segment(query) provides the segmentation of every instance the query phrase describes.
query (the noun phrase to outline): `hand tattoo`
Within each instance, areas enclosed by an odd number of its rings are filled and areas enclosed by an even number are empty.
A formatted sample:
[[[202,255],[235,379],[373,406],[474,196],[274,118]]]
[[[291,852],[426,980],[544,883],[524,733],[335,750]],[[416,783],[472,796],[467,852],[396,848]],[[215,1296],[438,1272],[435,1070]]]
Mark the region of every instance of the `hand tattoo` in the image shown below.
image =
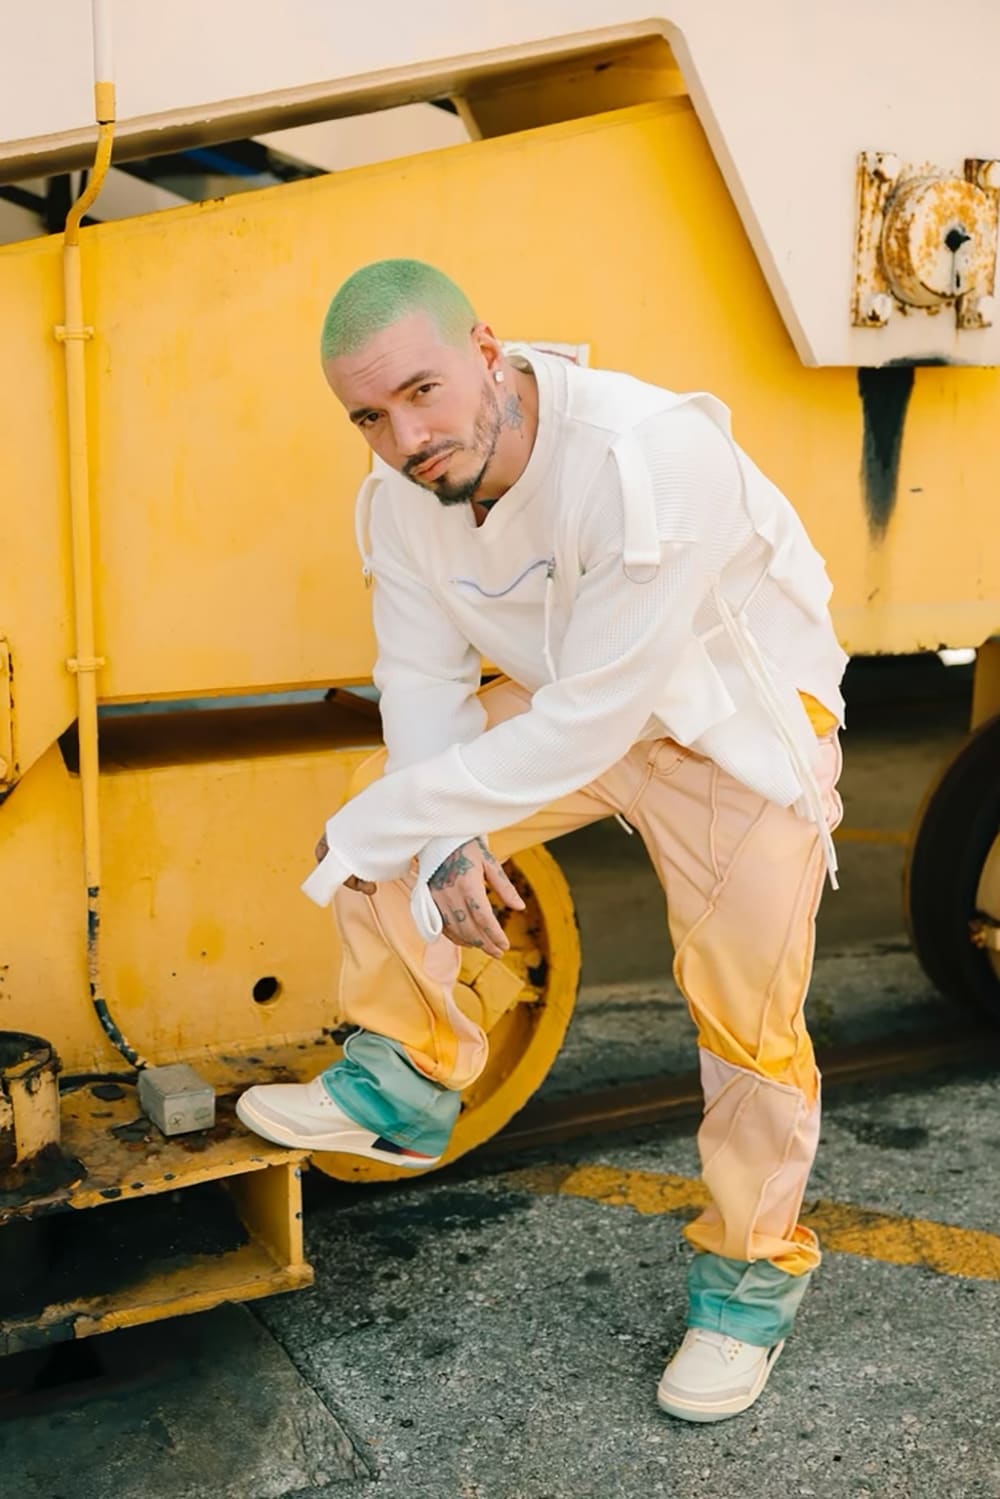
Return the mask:
[[[464,853],[461,847],[447,857],[429,878],[428,883],[431,888],[439,890],[454,884],[458,878],[472,868],[472,863]]]
[[[429,887],[436,890],[444,889],[455,883],[459,877],[470,870],[473,866],[472,862],[463,851],[465,844],[451,853],[433,873],[428,880]],[[495,859],[481,838],[476,838],[476,842],[486,863],[496,863]]]

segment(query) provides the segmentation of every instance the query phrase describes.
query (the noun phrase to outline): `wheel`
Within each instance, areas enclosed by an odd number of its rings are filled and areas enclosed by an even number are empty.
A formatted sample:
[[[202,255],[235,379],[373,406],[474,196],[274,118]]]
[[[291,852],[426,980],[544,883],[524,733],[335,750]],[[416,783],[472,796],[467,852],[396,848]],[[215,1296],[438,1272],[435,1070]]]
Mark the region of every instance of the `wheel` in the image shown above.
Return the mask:
[[[580,967],[580,947],[570,889],[553,856],[540,846],[517,853],[504,867],[525,902],[524,912],[497,910],[511,945],[502,962],[486,958],[481,952],[465,949],[456,1002],[490,1034],[489,1060],[483,1073],[463,1095],[461,1111],[448,1150],[439,1165],[447,1164],[492,1137],[519,1111],[543,1081],[561,1046],[576,1000]],[[413,1177],[414,1172],[342,1154],[319,1153],[312,1158],[313,1165],[336,1179],[383,1181]]]
[[[1000,934],[1000,715],[983,724],[948,765],[925,801],[912,842],[904,880],[904,897],[911,938],[920,962],[933,983],[950,998],[979,1005],[1000,1019],[1000,947],[992,945]]]

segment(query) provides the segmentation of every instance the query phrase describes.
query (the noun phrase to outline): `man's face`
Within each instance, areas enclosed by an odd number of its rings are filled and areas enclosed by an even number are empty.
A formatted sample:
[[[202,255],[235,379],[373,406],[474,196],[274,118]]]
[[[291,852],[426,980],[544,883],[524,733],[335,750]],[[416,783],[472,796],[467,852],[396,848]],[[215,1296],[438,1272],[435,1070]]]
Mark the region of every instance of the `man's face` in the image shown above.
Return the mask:
[[[485,346],[471,331],[467,345],[459,347],[444,343],[428,316],[414,313],[377,333],[357,353],[328,360],[323,368],[329,384],[379,459],[435,494],[443,504],[460,504],[474,499],[496,449],[502,422],[501,412],[489,374],[488,359],[496,345],[487,332]]]

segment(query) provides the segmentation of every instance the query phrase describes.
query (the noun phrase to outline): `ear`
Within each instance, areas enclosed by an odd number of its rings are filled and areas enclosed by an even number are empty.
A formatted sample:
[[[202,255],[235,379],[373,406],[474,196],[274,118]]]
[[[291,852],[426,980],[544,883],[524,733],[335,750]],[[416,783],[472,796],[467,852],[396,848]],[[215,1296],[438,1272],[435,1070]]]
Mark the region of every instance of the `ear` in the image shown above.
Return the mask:
[[[504,358],[502,347],[490,326],[484,323],[479,323],[474,326],[471,334],[473,345],[482,358],[489,374],[502,365]]]

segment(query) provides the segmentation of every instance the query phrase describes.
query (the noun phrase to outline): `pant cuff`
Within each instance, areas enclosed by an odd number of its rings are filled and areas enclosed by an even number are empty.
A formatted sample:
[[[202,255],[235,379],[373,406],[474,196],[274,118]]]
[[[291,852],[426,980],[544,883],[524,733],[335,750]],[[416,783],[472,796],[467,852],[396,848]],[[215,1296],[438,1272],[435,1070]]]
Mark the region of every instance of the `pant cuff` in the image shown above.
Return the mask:
[[[770,1347],[790,1333],[812,1272],[792,1277],[768,1261],[738,1261],[705,1252],[696,1254],[689,1270],[688,1281],[689,1300],[687,1325],[721,1333],[754,1345]]]
[[[337,1105],[356,1123],[398,1145],[429,1155],[441,1155],[449,1141],[461,1106],[460,1093],[442,1087],[413,1068],[400,1045],[384,1037],[360,1030],[348,1038],[344,1048],[344,1058],[322,1073],[323,1084]]]

